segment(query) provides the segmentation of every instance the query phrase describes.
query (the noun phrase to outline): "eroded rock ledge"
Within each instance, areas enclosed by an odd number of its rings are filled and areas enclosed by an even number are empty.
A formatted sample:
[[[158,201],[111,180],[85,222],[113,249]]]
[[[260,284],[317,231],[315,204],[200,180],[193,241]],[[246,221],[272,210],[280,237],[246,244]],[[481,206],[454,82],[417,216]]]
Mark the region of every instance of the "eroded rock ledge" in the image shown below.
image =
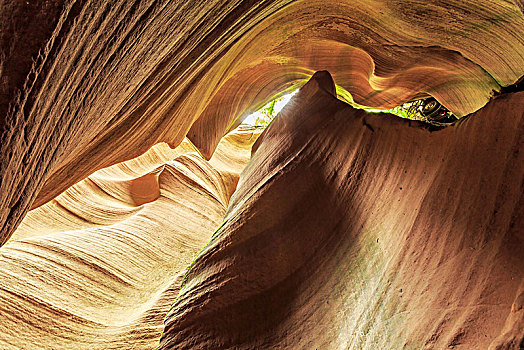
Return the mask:
[[[163,319],[177,295],[184,272],[198,252],[203,248],[222,221],[230,198],[238,181],[238,174],[250,159],[250,148],[261,131],[245,129],[232,132],[221,141],[213,158],[208,162],[196,153],[187,140],[174,150],[163,144],[157,145],[139,158],[104,169],[73,186],[56,198],[29,213],[8,243],[0,249],[0,348],[4,350],[35,349],[83,349],[138,349],[149,350],[157,347],[163,328]]]
[[[516,349],[524,343],[522,302],[524,295],[524,205],[523,183],[524,175],[524,127],[524,92],[498,97],[480,111],[450,127],[433,133],[420,124],[388,116],[370,115],[335,99],[333,82],[326,71],[313,76],[256,142],[252,159],[241,176],[238,188],[231,200],[224,223],[187,272],[180,293],[167,318],[160,349],[219,348],[389,349],[410,348]]]

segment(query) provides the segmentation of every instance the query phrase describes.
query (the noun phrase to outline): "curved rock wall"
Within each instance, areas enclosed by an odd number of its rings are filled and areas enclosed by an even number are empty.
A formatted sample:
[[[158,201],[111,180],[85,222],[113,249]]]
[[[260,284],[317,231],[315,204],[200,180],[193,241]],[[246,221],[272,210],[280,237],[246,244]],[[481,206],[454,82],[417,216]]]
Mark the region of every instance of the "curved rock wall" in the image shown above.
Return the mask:
[[[239,130],[227,135],[218,146],[217,155],[208,162],[198,155],[187,141],[172,151],[166,144],[158,144],[140,158],[99,171],[46,204],[30,212],[9,242],[0,249],[0,349],[151,349],[157,347],[163,328],[163,320],[179,290],[181,279],[187,267],[222,222],[230,197],[236,186],[239,172],[250,158],[250,148],[260,132],[256,130]],[[220,155],[228,153],[236,167],[225,167]]]
[[[1,3],[2,29],[0,54],[2,126],[0,153],[0,245],[7,241],[28,210],[42,205],[96,170],[138,156],[161,140],[176,147],[187,135],[206,158],[210,158],[221,137],[235,126],[235,121],[283,90],[303,84],[316,70],[328,69],[340,85],[353,94],[355,101],[366,106],[391,107],[412,98],[431,94],[458,115],[465,115],[482,107],[489,99],[492,91],[513,83],[524,74],[524,18],[517,3],[499,0],[451,1],[341,1],[331,2],[310,0],[236,1],[222,0],[202,2],[142,0],[72,0],[42,2],[35,6],[23,1]],[[27,25],[44,34],[27,39]],[[27,56],[32,55],[35,62],[31,68]]]
[[[0,327],[0,348],[85,349],[159,348],[316,348],[387,349],[410,348],[517,349],[524,346],[524,160],[523,91],[492,97],[501,87],[513,84],[524,76],[524,19],[521,0],[437,0],[433,2],[381,0],[243,0],[189,1],[132,0],[0,1],[0,247]],[[356,104],[386,108],[431,94],[460,117],[474,113],[442,131],[390,116],[367,115],[336,99],[332,77],[323,71],[303,86],[316,70],[329,70],[339,86],[350,92]],[[258,132],[246,130],[227,135],[243,117],[280,93],[304,86],[253,147],[253,158],[238,181]]]
[[[450,127],[435,131],[422,124],[390,116],[374,115],[353,108],[334,97],[335,87],[328,72],[319,72],[298,93],[259,138],[253,149],[253,158],[241,176],[237,191],[233,195],[223,224],[186,273],[179,296],[168,315],[160,349],[285,349],[437,349],[450,348],[473,349],[517,349],[524,345],[524,151],[524,92],[498,97],[478,112]]]

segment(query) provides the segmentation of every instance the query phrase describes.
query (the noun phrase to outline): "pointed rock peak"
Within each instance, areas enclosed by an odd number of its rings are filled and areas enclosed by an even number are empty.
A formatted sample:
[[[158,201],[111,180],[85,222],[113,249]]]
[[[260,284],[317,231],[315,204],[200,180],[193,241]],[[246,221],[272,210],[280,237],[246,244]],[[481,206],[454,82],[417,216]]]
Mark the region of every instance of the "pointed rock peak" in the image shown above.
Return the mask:
[[[314,74],[310,80],[307,85],[313,82],[317,83],[319,87],[326,91],[330,93],[331,95],[336,96],[336,89],[334,81],[331,75],[328,71],[324,70],[322,71],[318,71]]]

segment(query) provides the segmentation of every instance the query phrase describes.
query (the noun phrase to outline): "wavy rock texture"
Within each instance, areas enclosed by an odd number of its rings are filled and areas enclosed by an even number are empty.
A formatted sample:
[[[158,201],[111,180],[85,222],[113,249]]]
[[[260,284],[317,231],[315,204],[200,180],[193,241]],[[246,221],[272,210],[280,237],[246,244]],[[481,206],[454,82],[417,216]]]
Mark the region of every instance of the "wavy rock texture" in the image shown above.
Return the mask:
[[[354,108],[334,98],[335,87],[328,72],[320,72],[304,87],[259,138],[253,148],[254,155],[241,176],[238,188],[231,199],[224,223],[188,270],[179,295],[168,315],[160,349],[289,349],[439,349],[450,348],[473,349],[516,349],[524,345],[524,190],[524,91],[496,98],[480,111],[448,128],[432,131],[422,124],[390,116],[372,115]]]
[[[214,157],[208,162],[198,155],[187,141],[174,150],[163,144],[157,145],[141,157],[97,172],[38,209],[31,211],[7,245],[0,249],[0,349],[152,349],[157,346],[163,329],[163,320],[177,294],[184,271],[221,223],[231,195],[236,187],[239,172],[249,160],[251,146],[261,131],[250,129],[242,129],[229,134],[222,140]],[[223,154],[229,154],[229,164],[224,165]]]
[[[524,160],[523,91],[492,97],[524,76],[524,17],[522,0],[334,0],[224,0],[202,1],[156,0],[74,0],[0,1],[0,347],[4,349],[152,349],[219,349],[223,348],[386,349],[408,348],[518,349],[524,346]],[[324,71],[311,77],[318,70],[329,70],[339,86],[337,90],[363,106],[387,108],[431,94],[463,120],[441,131],[389,116],[368,115],[336,99],[332,77]],[[253,159],[238,179],[258,132],[244,129],[221,138],[236,127],[242,118],[279,94],[305,86],[253,146]]]
[[[28,210],[42,205],[97,170],[140,155],[153,145],[163,141],[176,147],[187,135],[206,158],[210,158],[221,137],[236,126],[235,121],[284,90],[304,84],[314,71],[328,68],[339,85],[351,93],[357,103],[375,107],[392,107],[410,99],[431,94],[459,116],[473,112],[486,104],[494,90],[513,83],[524,74],[524,20],[519,1],[490,0],[410,1],[376,0],[327,1],[255,0],[178,1],[140,0],[57,0],[53,1],[3,1],[0,5],[1,22],[0,39],[0,124],[2,128],[0,151],[0,246],[8,240]]]

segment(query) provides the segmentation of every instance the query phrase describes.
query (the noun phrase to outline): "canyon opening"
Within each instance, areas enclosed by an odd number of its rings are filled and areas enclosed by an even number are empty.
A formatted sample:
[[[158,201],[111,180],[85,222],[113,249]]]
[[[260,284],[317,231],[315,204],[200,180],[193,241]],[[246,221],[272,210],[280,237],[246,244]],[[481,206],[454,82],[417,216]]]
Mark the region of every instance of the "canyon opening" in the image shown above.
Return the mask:
[[[77,0],[15,1],[0,2],[0,349],[523,349],[524,341],[524,6],[521,0],[421,1],[366,0],[338,1],[296,0],[236,1]]]

